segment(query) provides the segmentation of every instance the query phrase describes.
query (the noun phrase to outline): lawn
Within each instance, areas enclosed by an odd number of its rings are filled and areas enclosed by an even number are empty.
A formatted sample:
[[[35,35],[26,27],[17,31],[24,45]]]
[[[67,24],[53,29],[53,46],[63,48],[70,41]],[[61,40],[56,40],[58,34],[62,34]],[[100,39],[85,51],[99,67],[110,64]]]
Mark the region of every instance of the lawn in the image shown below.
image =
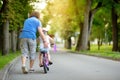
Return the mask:
[[[5,56],[1,56],[1,53],[0,56],[0,70],[4,68],[4,66],[10,62],[18,56],[20,55],[20,52],[19,51],[15,53],[10,53]]]
[[[98,50],[98,46],[96,45],[91,45],[91,47],[90,51],[82,51],[78,53],[83,54],[94,56],[100,57],[107,58],[120,61],[120,52],[113,52],[112,49],[112,45],[102,45],[100,48],[100,50]],[[74,49],[74,48],[73,47],[73,49]]]

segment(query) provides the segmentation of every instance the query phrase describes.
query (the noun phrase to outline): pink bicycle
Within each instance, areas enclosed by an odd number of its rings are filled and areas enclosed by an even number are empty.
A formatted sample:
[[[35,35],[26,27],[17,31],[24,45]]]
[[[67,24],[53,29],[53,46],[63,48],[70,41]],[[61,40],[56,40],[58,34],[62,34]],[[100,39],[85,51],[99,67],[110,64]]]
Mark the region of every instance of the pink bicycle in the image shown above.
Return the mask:
[[[44,73],[48,73],[46,72],[49,71],[49,66],[48,68],[49,63],[47,51],[43,51],[41,52],[43,55],[43,65]]]

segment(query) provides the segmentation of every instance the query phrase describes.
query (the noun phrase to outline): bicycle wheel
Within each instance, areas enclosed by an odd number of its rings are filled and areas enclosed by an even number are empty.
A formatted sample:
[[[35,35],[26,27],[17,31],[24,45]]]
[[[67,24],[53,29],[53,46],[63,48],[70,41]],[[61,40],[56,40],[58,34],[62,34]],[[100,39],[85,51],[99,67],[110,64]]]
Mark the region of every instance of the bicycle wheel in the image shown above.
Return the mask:
[[[43,63],[44,74],[45,72],[46,74],[48,69],[45,63]]]
[[[47,71],[49,71],[49,67],[47,67]]]
[[[48,64],[48,58],[46,53],[44,53],[43,56],[43,65],[44,73],[48,73],[46,72],[49,71]]]

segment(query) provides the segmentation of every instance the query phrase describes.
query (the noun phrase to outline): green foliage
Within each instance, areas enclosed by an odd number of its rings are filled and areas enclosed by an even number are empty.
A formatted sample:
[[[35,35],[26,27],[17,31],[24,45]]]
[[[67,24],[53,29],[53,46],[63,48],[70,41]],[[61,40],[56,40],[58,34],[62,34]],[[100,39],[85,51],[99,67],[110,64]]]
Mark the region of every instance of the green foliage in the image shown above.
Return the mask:
[[[116,60],[120,60],[120,53],[118,52],[113,52],[112,50],[112,46],[110,45],[105,45],[101,46],[101,49],[99,50],[97,49],[97,45],[93,45],[92,44],[91,49],[90,51],[85,51],[82,53],[94,56],[102,57]]]
[[[42,20],[43,27],[46,27],[48,24],[50,20],[53,16],[51,11],[51,7],[53,4],[49,2],[47,2],[47,6],[46,7],[42,12],[43,15],[44,13]]]
[[[84,21],[83,20],[83,16],[84,8],[83,6],[85,2],[84,0],[65,0],[61,1],[57,0],[54,0],[54,2],[48,2],[47,5],[46,9],[43,12],[44,16],[42,22],[43,20],[43,26],[50,25],[51,27],[50,33],[54,34],[55,32],[59,32],[59,33],[63,39],[65,39],[75,35],[76,30],[79,30],[80,22]]]
[[[120,16],[120,9],[119,11],[120,7],[120,1],[119,3],[115,3],[115,6],[117,14]]]
[[[93,23],[93,27],[91,37],[92,41],[93,40],[96,38],[102,38],[100,39],[104,40],[108,42],[112,41],[112,33],[111,20],[111,14],[107,14],[107,13],[111,13],[111,9],[110,9],[106,7],[104,7],[100,8],[100,9],[95,15]]]
[[[19,0],[11,0],[11,2],[9,2],[9,15],[10,19],[9,17],[10,21],[10,30],[17,30],[17,28],[22,26],[24,19],[28,17],[28,11],[29,13],[32,9],[32,6],[30,6],[29,1],[30,0],[25,1],[27,0],[21,0],[23,1]]]
[[[24,20],[28,17],[28,13],[32,11],[33,9],[31,5],[30,6],[30,2],[37,1],[35,0],[21,0],[23,1],[19,0],[9,0],[7,5],[5,6],[7,6],[7,10],[5,11],[7,11],[5,15],[5,13],[3,13],[0,19],[2,19],[2,21],[6,21],[3,19],[8,19],[10,23],[10,29],[9,27],[10,31],[12,30],[16,30],[19,28],[17,27],[22,27],[23,23]],[[2,6],[1,3],[0,6]]]
[[[120,61],[120,52],[113,52],[112,50],[112,46],[110,45],[102,45],[100,50],[98,50],[98,46],[96,45],[91,45],[91,50],[87,51],[82,51],[78,53],[83,54],[93,56],[105,58],[109,59],[116,60]],[[74,46],[72,49],[73,53],[75,49],[74,50]]]
[[[95,18],[93,22],[93,25],[91,33],[91,39],[93,40],[97,38],[98,40],[98,38],[103,39],[105,35],[104,34],[105,30],[104,26],[105,28],[104,18],[100,18],[104,16],[101,14],[103,11],[101,13],[101,10],[97,12],[95,16]]]
[[[4,66],[11,62],[11,61],[20,55],[20,52],[15,52],[17,53],[11,53],[5,56],[0,55],[0,71],[3,67],[4,69]]]
[[[0,9],[2,6],[2,0],[0,0]]]

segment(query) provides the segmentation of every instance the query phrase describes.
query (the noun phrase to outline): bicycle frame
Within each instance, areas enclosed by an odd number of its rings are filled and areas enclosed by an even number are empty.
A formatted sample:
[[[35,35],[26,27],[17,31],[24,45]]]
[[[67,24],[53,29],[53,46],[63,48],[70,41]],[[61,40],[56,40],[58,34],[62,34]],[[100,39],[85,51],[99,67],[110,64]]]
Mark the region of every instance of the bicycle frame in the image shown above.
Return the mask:
[[[48,65],[48,57],[47,53],[44,53],[43,56],[43,64],[44,62],[47,67]]]
[[[48,64],[49,66],[48,56],[47,52],[42,52],[43,56],[43,65],[44,73],[48,73],[46,72],[50,70],[49,69]]]

